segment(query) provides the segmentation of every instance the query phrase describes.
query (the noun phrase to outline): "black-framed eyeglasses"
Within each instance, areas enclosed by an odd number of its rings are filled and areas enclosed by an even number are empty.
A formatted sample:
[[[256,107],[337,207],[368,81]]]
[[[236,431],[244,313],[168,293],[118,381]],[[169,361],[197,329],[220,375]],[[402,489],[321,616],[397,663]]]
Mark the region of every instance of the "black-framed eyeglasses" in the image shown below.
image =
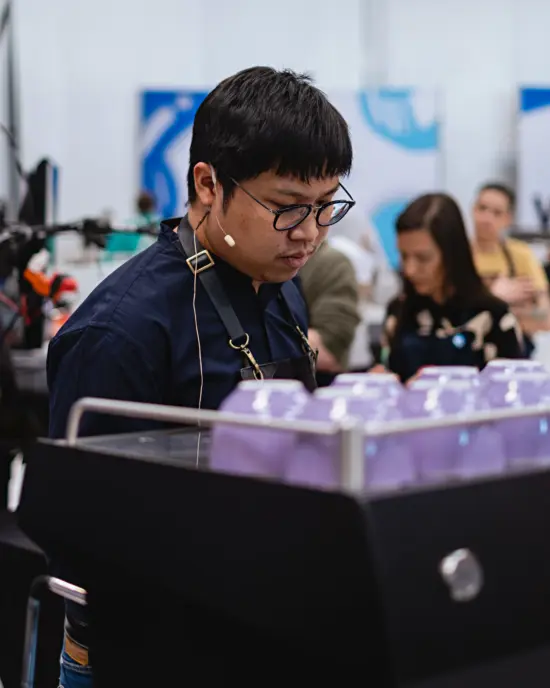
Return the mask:
[[[308,204],[293,204],[276,210],[271,208],[256,197],[232,178],[230,178],[232,182],[252,199],[268,211],[274,215],[273,228],[278,231],[288,231],[294,229],[304,221],[312,212],[316,212],[316,221],[319,226],[327,227],[335,224],[341,220],[356,203],[341,182],[340,186],[350,199],[348,200],[335,200],[318,205]]]

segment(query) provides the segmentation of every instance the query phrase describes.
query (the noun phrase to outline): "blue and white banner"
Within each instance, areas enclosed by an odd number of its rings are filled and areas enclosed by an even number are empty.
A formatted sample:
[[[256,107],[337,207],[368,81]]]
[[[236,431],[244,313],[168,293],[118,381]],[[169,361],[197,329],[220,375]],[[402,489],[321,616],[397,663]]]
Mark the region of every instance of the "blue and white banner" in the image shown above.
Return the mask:
[[[550,223],[550,86],[544,87],[520,87],[518,122],[518,200],[517,225],[526,231],[548,230]]]
[[[330,93],[331,100],[346,119],[350,127],[354,152],[354,165],[349,181],[350,190],[358,203],[349,222],[354,228],[341,227],[348,236],[363,244],[368,243],[369,236],[377,239],[389,263],[395,268],[399,262],[395,238],[395,219],[408,202],[420,194],[436,190],[441,187],[439,156],[439,132],[436,91],[431,90],[387,87],[367,90],[362,92]]]
[[[338,230],[358,242],[365,243],[364,235],[372,237],[372,229],[389,263],[396,267],[398,262],[394,228],[395,217],[407,203],[417,195],[435,190],[441,186],[439,158],[439,132],[436,94],[434,90],[378,88],[360,92],[355,91],[329,93],[329,97],[350,125],[354,151],[354,168],[346,186],[357,202],[356,208],[341,224]],[[141,151],[141,186],[155,194],[161,215],[172,216],[183,213],[187,195],[186,182],[189,146],[194,114],[207,93],[188,90],[170,92],[146,91],[141,97],[140,147]]]
[[[140,133],[141,188],[153,193],[156,200],[159,214],[163,217],[172,217],[184,214],[184,210],[187,199],[187,173],[192,126],[197,109],[208,93],[201,91],[183,90],[179,91],[147,91],[141,94]]]

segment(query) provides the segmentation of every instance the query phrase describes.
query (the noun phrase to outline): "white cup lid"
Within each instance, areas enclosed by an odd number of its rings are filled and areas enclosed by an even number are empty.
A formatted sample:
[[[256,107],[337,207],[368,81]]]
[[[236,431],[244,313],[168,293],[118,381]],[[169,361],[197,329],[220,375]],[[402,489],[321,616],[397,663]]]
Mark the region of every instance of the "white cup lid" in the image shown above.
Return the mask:
[[[252,390],[256,391],[262,389],[282,391],[290,391],[303,390],[304,388],[303,384],[299,380],[285,379],[266,379],[262,380],[249,380],[241,381],[238,385],[238,389],[247,391]]]
[[[338,375],[335,379],[335,382],[347,384],[356,384],[363,383],[368,385],[377,380],[382,381],[389,381],[387,380],[397,381],[397,377],[394,373],[346,373]]]
[[[488,378],[489,382],[504,382],[509,383],[517,381],[518,382],[531,382],[529,381],[537,382],[550,381],[550,374],[544,371],[517,371],[512,374],[500,373],[492,375]]]
[[[432,373],[438,375],[449,375],[454,374],[467,375],[476,376],[480,371],[474,366],[425,366],[420,372],[421,375],[431,375]]]
[[[500,358],[488,362],[486,367],[493,368],[503,368],[507,367],[516,368],[528,368],[537,369],[542,367],[542,362],[529,359],[510,359]]]

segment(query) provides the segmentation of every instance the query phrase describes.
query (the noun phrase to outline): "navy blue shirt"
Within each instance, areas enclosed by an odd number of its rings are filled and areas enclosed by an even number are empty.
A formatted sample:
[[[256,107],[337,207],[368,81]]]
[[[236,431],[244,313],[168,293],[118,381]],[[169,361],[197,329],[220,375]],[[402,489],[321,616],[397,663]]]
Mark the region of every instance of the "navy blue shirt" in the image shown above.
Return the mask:
[[[130,260],[104,280],[80,306],[50,344],[48,355],[48,382],[50,393],[50,437],[64,437],[68,414],[74,402],[86,396],[195,407],[199,403],[200,375],[198,345],[193,312],[194,277],[177,247],[178,237],[173,230],[178,220],[163,222],[157,243]],[[281,284],[263,284],[256,293],[251,279],[215,256],[215,269],[245,332],[250,336],[250,349],[259,363],[301,357],[303,353],[300,338],[279,295]],[[242,353],[229,347],[227,332],[201,282],[197,279],[196,307],[202,352],[204,383],[201,407],[215,410],[240,380],[240,369],[246,365]],[[91,435],[143,430],[154,426],[143,421],[131,421],[121,418],[85,414],[80,434]],[[298,287],[288,290],[286,301],[296,321],[303,331],[307,331],[306,306]]]

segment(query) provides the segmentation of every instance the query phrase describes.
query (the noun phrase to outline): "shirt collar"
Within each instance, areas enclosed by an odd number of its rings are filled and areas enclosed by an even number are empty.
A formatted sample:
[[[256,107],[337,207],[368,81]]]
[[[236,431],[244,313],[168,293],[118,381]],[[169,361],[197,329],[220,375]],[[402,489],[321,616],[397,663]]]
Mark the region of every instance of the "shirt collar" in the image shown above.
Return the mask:
[[[218,256],[213,251],[209,251],[214,261],[216,272],[224,285],[234,291],[235,289],[248,291],[253,290],[252,282],[252,278],[238,270],[229,263]],[[192,232],[187,215],[184,217],[172,218],[163,220],[160,225],[160,233],[159,240],[162,242],[176,243],[179,239],[175,230],[182,220],[186,223]],[[261,304],[265,306],[273,299],[279,295],[282,283],[263,283],[258,290],[258,298]]]

